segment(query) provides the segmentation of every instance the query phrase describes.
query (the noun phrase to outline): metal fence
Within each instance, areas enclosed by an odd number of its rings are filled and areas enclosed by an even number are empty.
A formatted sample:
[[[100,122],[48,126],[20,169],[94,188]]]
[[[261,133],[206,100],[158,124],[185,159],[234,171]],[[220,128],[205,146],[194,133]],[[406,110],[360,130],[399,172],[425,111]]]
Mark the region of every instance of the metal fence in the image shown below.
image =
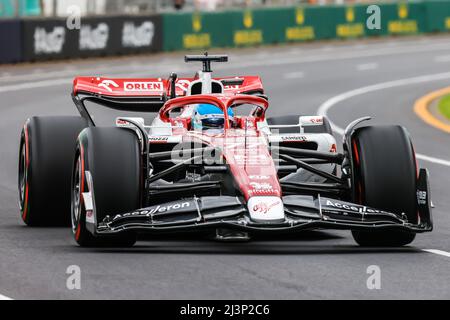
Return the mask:
[[[405,0],[0,0],[0,18],[22,17],[26,16],[59,17],[67,16],[71,13],[74,6],[78,9],[82,16],[110,15],[125,14],[144,14],[164,12],[187,11],[213,11],[234,8],[255,8],[275,6],[315,5],[378,2],[397,2]]]

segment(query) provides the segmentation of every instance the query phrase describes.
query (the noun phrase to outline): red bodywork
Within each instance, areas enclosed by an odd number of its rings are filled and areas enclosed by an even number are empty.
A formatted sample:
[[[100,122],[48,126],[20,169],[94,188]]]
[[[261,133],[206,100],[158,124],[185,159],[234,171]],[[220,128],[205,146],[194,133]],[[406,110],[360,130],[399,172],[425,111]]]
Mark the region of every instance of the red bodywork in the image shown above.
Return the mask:
[[[189,105],[206,103],[215,105],[224,111],[225,119],[225,129],[220,133],[208,134],[208,131],[200,132],[191,130],[183,125],[184,132],[178,131],[177,134],[183,134],[183,141],[192,141],[207,144],[211,146],[220,148],[234,178],[246,200],[255,196],[281,196],[281,190],[276,169],[272,158],[269,152],[266,138],[256,127],[257,122],[264,120],[265,112],[268,107],[268,101],[260,96],[223,94],[219,95],[194,95],[168,100],[160,110],[159,115],[162,121],[180,124],[186,124],[186,119],[176,118],[172,119],[168,117],[169,112],[174,109]],[[255,115],[238,118],[238,126],[234,128],[230,127],[227,110],[231,106],[244,103],[255,105]]]
[[[170,96],[170,87],[169,80],[160,78],[148,78],[132,79],[114,78],[92,77],[78,77],[74,79],[73,88],[73,92],[75,95],[80,92],[86,92],[90,93],[116,97],[156,97],[165,95]],[[233,77],[215,78],[215,80],[233,79],[238,78],[243,80],[241,85],[224,86],[225,93],[235,94],[259,91],[263,91],[261,79],[257,76],[243,76],[241,77]],[[180,78],[176,80],[176,96],[185,96],[189,85],[193,81],[197,78]]]
[[[195,95],[186,96],[187,88],[197,78],[179,78],[176,82],[176,98],[168,100],[159,111],[159,116],[162,121],[169,122],[178,128],[173,130],[173,134],[183,136],[183,141],[194,141],[221,148],[223,156],[229,166],[236,183],[242,192],[246,200],[255,196],[281,196],[281,189],[273,160],[269,152],[266,138],[257,129],[257,122],[264,120],[265,112],[268,107],[268,101],[260,97],[243,94],[253,92],[263,92],[263,86],[260,78],[256,76],[244,76],[240,77],[216,78],[214,80],[233,79],[243,79],[242,84],[238,85],[224,86],[224,94]],[[159,97],[170,96],[170,81],[161,78],[127,79],[92,77],[79,77],[74,80],[73,95],[83,92],[108,97]],[[200,103],[206,103],[213,104],[225,111],[232,105],[245,103],[255,105],[255,110],[251,115],[243,117],[236,117],[237,127],[231,128],[229,124],[227,112],[224,112],[226,119],[226,124],[222,133],[212,135],[205,133],[190,130],[190,119],[180,118],[170,118],[168,114],[171,110],[185,106]]]

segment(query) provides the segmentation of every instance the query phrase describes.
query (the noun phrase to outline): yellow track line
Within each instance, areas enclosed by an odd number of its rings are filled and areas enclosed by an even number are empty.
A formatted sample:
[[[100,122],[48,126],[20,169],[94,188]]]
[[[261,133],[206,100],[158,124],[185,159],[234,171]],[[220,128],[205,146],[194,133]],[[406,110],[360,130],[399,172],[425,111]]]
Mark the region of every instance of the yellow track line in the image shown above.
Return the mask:
[[[450,93],[450,86],[430,93],[422,97],[415,102],[414,108],[414,112],[424,121],[430,125],[445,132],[450,133],[450,125],[443,122],[434,116],[429,110],[429,105],[435,100]]]

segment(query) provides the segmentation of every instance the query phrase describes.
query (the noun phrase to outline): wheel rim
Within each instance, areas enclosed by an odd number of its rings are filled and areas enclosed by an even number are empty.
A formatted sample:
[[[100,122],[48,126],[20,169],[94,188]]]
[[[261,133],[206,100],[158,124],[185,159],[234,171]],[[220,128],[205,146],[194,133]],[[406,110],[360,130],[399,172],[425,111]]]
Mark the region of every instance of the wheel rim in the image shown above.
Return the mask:
[[[81,178],[82,171],[81,168],[81,156],[78,156],[76,164],[73,178],[72,193],[71,210],[72,230],[75,235],[77,229],[81,214]]]
[[[27,176],[26,155],[26,150],[24,142],[23,143],[22,141],[20,150],[19,167],[18,181],[19,193],[19,197],[20,209],[23,210],[24,208],[25,197],[27,180]]]

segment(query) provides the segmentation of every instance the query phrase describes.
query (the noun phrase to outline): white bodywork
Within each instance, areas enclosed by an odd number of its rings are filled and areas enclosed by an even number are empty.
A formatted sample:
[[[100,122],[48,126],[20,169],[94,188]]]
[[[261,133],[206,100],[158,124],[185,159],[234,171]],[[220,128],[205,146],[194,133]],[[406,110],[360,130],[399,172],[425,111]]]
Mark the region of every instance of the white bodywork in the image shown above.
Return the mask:
[[[248,210],[251,218],[254,222],[274,221],[278,220],[282,221],[285,219],[284,206],[282,201],[279,197],[269,196],[256,196],[250,198],[247,203]]]

